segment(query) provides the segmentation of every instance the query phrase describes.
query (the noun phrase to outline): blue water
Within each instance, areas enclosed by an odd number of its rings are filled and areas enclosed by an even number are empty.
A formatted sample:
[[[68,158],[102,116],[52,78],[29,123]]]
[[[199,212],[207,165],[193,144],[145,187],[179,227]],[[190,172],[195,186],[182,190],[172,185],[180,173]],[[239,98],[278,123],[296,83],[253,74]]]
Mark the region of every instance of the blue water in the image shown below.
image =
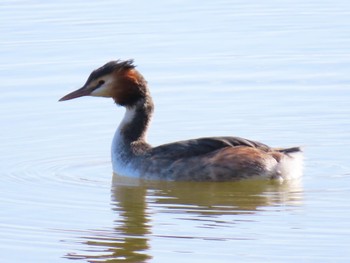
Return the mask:
[[[350,4],[346,1],[269,1],[170,1],[163,3],[156,1],[55,1],[2,1],[0,7],[1,94],[0,99],[0,205],[0,262],[109,262],[237,262],[349,262],[350,206],[350,165],[348,152],[350,147]],[[156,105],[155,117],[149,132],[149,141],[155,145],[182,139],[221,135],[234,135],[261,141],[272,146],[303,146],[305,153],[305,166],[303,181],[280,185],[258,182],[214,183],[170,183],[142,182],[113,177],[110,161],[110,144],[116,127],[125,111],[106,99],[86,98],[64,103],[56,102],[59,98],[82,85],[92,70],[110,60],[133,58],[148,82]]]

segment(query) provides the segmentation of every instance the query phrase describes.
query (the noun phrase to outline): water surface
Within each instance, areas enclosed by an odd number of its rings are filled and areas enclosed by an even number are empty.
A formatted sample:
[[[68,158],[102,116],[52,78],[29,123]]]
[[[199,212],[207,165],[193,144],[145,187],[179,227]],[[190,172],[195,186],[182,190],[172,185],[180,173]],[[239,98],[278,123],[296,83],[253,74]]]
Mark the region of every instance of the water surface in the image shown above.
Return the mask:
[[[266,1],[189,1],[160,3],[156,1],[101,1],[97,2],[75,1],[2,1],[0,8],[1,95],[0,100],[1,141],[0,214],[0,262],[193,262],[349,262],[350,226],[349,200],[350,96],[350,4],[346,1]],[[149,141],[155,145],[172,141],[203,136],[232,135],[255,139],[273,146],[303,145],[305,152],[304,180],[280,185],[268,182],[192,183],[170,182],[148,182],[113,176],[110,160],[110,145],[114,131],[125,112],[108,99],[86,98],[64,103],[56,102],[60,97],[82,85],[91,71],[106,62],[118,58],[134,58],[139,69],[148,80],[156,106],[155,117],[149,132]]]

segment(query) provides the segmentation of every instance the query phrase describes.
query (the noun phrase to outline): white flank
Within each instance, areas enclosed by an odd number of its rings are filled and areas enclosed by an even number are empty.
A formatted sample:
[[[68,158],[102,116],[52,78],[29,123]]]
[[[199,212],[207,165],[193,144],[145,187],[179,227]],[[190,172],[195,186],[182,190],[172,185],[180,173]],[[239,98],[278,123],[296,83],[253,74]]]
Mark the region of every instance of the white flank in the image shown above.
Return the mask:
[[[280,162],[277,167],[277,169],[280,173],[282,178],[285,180],[289,180],[298,179],[302,177],[303,171],[303,153],[301,152],[296,152],[294,153],[290,153],[283,158]]]

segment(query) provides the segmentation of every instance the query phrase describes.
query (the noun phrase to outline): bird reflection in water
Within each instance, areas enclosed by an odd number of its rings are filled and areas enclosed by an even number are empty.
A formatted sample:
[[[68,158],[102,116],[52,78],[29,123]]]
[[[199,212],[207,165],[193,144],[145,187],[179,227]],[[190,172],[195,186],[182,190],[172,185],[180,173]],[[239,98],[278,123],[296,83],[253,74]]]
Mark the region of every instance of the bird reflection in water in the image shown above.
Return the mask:
[[[150,242],[153,237],[160,237],[152,233],[152,216],[156,216],[153,212],[160,213],[168,212],[199,215],[195,220],[203,220],[203,224],[211,220],[211,226],[222,223],[229,224],[233,228],[235,223],[239,223],[243,218],[238,215],[247,215],[246,221],[255,220],[248,215],[259,213],[272,207],[286,206],[290,207],[299,206],[302,201],[302,187],[300,181],[292,181],[281,183],[270,181],[246,181],[209,183],[203,182],[146,181],[134,178],[122,177],[114,175],[113,180],[111,209],[117,214],[114,223],[114,228],[109,231],[87,231],[87,235],[79,238],[86,247],[82,253],[69,253],[65,257],[71,259],[83,259],[89,262],[147,262],[151,260],[153,254],[150,248]],[[232,215],[228,222],[227,217],[220,221],[220,215]],[[174,233],[172,237],[178,237],[178,233]]]
[[[146,193],[146,188],[142,186],[136,187],[132,185],[120,185],[118,186],[113,186],[111,192],[111,208],[116,214],[116,218],[113,229],[107,230],[86,230],[86,236],[78,237],[87,247],[83,252],[66,254],[65,258],[72,259],[83,259],[89,262],[147,262],[151,257],[146,253],[149,248],[148,241],[149,230],[150,228],[145,199]]]

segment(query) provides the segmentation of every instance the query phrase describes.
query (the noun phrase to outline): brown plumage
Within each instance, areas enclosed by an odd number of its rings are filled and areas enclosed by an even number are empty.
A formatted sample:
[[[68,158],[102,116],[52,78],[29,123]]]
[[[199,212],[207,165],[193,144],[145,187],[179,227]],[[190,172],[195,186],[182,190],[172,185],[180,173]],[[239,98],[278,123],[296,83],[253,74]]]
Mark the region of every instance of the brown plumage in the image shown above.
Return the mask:
[[[216,137],[195,139],[166,144],[154,148],[146,142],[146,133],[154,108],[151,96],[146,81],[140,73],[136,70],[132,60],[126,61],[113,61],[92,72],[83,87],[63,97],[60,101],[67,100],[83,96],[89,96],[112,97],[116,103],[126,108],[125,116],[114,136],[112,147],[112,160],[114,172],[120,175],[129,176],[135,176],[150,179],[183,180],[210,181],[226,181],[257,177],[273,179],[287,179],[301,176],[301,165],[302,155],[299,147],[285,148],[272,148],[262,143],[238,137]]]

